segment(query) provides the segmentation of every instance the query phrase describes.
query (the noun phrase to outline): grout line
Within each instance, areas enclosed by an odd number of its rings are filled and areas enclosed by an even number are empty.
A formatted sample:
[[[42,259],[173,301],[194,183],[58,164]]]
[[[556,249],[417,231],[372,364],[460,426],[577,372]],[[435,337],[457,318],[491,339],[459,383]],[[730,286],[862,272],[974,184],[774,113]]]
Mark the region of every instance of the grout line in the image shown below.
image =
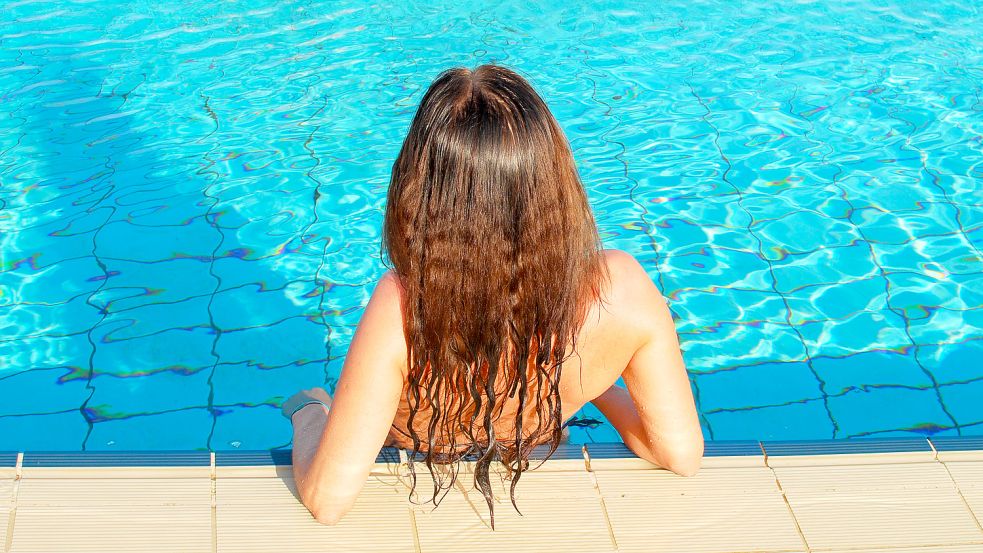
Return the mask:
[[[582,447],[582,451],[585,461],[585,468],[590,478],[595,491],[597,492],[598,498],[605,521],[613,549],[616,552],[620,550],[611,521],[611,518],[607,508],[603,493],[600,489],[599,484],[596,477],[596,473],[591,469],[589,453],[585,443]]]
[[[417,522],[413,506],[408,500],[407,502],[407,509],[408,509],[411,526],[415,553],[422,553],[422,549]]]
[[[940,461],[953,484],[956,491],[963,503],[966,507],[978,528],[983,532],[983,525],[977,515],[973,510],[958,484],[952,475],[946,462],[942,462]]]
[[[422,553],[422,548],[416,516],[412,501],[407,500],[407,506],[410,520],[415,553]],[[398,482],[404,482],[404,478],[409,477],[409,462],[408,455],[404,448],[398,448],[397,451],[399,460],[396,471]]]
[[[781,493],[783,501],[788,509],[796,528],[796,530],[807,552],[811,552],[812,550],[805,536],[800,524],[790,503],[778,476],[773,467],[768,464],[768,456],[762,442],[759,441],[764,457],[765,465],[771,472],[778,488]]]
[[[218,553],[217,526],[217,495],[216,458],[215,451],[210,451],[210,477],[209,481],[210,491],[210,511],[211,549],[212,553]]]
[[[10,504],[10,510],[6,524],[6,536],[4,542],[2,552],[8,553],[12,550],[12,546],[15,522],[17,506],[17,500],[20,483],[22,476],[23,452],[18,452],[15,467],[15,476],[12,485]]]
[[[11,551],[12,545],[17,504],[17,500],[16,500],[20,482],[20,479],[15,479],[12,484],[11,498],[10,503],[10,509],[6,523],[6,535],[5,542],[3,546],[3,552],[8,553]]]

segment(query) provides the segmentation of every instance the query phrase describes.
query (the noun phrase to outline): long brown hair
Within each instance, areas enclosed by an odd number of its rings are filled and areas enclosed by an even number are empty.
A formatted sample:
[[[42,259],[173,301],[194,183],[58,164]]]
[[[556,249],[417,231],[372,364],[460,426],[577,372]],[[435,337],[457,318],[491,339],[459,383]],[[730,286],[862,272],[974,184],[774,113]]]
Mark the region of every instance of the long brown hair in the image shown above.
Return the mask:
[[[475,484],[486,498],[494,525],[489,469],[494,458],[503,461],[511,478],[511,498],[534,446],[548,444],[547,457],[555,451],[561,438],[560,376],[568,351],[575,351],[575,338],[606,277],[596,226],[567,140],[545,103],[524,78],[504,67],[484,64],[473,71],[459,67],[441,73],[425,93],[392,170],[385,217],[383,246],[404,290],[403,317],[408,354],[408,435],[414,445],[411,459],[422,456],[434,480],[434,497],[454,484],[455,470],[448,483],[434,467],[464,459],[474,460]],[[510,397],[519,403],[508,433],[499,437],[494,426]]]

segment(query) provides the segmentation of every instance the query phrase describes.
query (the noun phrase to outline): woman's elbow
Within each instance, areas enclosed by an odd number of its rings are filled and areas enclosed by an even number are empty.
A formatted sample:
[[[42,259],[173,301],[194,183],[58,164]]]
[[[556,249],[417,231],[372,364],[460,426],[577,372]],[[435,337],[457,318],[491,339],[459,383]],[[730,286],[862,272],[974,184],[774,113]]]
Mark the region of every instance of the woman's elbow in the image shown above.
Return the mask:
[[[679,475],[684,476],[694,476],[700,469],[702,460],[702,456],[698,457],[672,461],[666,468]]]
[[[316,492],[308,491],[308,493],[301,494],[302,502],[317,522],[321,524],[332,526],[337,524],[351,508],[350,502],[340,501],[336,498],[326,498]]]
[[[344,515],[344,513],[336,509],[330,509],[316,508],[312,509],[308,508],[316,521],[321,524],[329,526],[334,526],[341,520]]]
[[[319,523],[324,525],[333,526],[339,523],[346,513],[350,510],[350,506],[342,506],[339,504],[312,504],[305,502],[306,506],[315,520]]]
[[[685,446],[672,449],[663,466],[669,470],[682,476],[693,476],[698,472],[701,466],[704,450],[704,445],[702,439],[698,442]]]

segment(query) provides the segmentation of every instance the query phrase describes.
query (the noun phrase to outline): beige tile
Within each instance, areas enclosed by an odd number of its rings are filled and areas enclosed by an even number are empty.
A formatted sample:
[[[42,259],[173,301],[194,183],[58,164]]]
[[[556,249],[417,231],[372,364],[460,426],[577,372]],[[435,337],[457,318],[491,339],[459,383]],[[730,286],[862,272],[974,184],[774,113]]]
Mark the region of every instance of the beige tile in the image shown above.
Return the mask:
[[[208,507],[211,503],[211,481],[206,478],[167,478],[163,479],[139,478],[114,479],[110,478],[60,479],[50,478],[25,478],[20,480],[17,501],[18,506],[57,507],[143,506],[195,505]]]
[[[705,468],[694,477],[682,477],[660,470],[595,473],[611,522],[620,551],[719,552],[748,551],[771,552],[803,551],[805,546],[769,468]]]
[[[589,470],[594,471],[611,471],[634,470],[654,470],[659,469],[659,467],[643,459],[635,457],[627,457],[623,458],[590,458],[588,465]]]
[[[587,494],[597,495],[592,479],[586,470],[575,471],[564,469],[554,472],[552,463],[547,463],[540,468],[523,472],[516,485],[516,497],[531,498],[554,494],[577,497]],[[508,496],[512,481],[501,465],[492,465],[489,475],[489,481],[496,496],[504,495]],[[425,466],[417,466],[417,491],[414,496],[420,496],[421,501],[426,501],[432,495],[433,479]],[[458,474],[458,488],[471,489],[474,485],[474,474],[468,470],[469,466],[463,465]],[[450,472],[437,473],[447,480]],[[408,486],[411,481],[407,478],[403,480]]]
[[[926,463],[902,463],[879,465],[874,464],[798,466],[780,467],[774,468],[774,472],[784,490],[809,491],[828,491],[882,489],[886,488],[899,489],[953,488],[952,482],[944,465],[936,461]]]
[[[590,458],[589,467],[591,471],[645,470],[656,469],[669,471],[640,458],[627,458]],[[761,467],[765,466],[764,455],[750,455],[746,456],[726,456],[704,457],[701,464],[701,468]]]
[[[186,505],[92,506],[55,507],[18,505],[16,513],[11,553],[56,553],[60,552],[85,553],[131,552],[136,553],[174,552],[179,553],[211,551],[211,534],[210,507]]]
[[[473,488],[470,474],[465,474],[435,508],[432,503],[413,506],[422,552],[445,552],[450,542],[458,550],[498,552],[587,551],[594,552],[613,551],[614,547],[601,502],[589,473],[569,471],[559,472],[537,470],[524,473],[517,484],[515,497],[521,516],[513,507],[507,490],[508,482],[498,477],[493,478],[495,530],[491,530],[488,506],[482,494]],[[426,477],[420,479],[419,501],[424,502],[429,496]]]
[[[413,527],[406,487],[394,477],[370,477],[352,510],[335,526],[328,527],[317,522],[295,496],[295,484],[292,478],[221,478],[216,481],[216,511],[218,551],[227,553],[280,551],[287,543],[291,552],[352,551],[412,551],[414,547]]]
[[[961,494],[974,514],[977,523],[983,523],[983,487],[974,487],[970,488],[965,488],[961,489]]]
[[[259,466],[215,466],[216,478],[220,480],[231,478],[292,478],[292,467],[289,465],[261,465]]]
[[[885,548],[867,549],[848,549],[823,551],[823,553],[983,553],[983,544],[975,544],[971,545],[962,545],[918,547]]]
[[[216,493],[215,500],[217,505],[291,505],[299,503],[295,481],[291,476],[286,478],[237,478],[216,480]],[[408,489],[402,480],[390,477],[370,476],[362,490],[361,496],[401,497],[408,498]]]
[[[599,471],[595,473],[604,496],[634,493],[640,487],[683,494],[701,494],[718,493],[726,495],[750,493],[760,493],[775,494],[780,492],[771,469],[763,467],[733,467],[702,469],[694,476],[684,477],[663,469],[657,469],[633,471]]]
[[[939,451],[937,457],[938,461],[949,462],[978,461],[983,462],[983,451],[979,450],[970,450],[968,451]]]
[[[116,479],[139,478],[211,478],[211,468],[207,466],[199,466],[195,467],[22,467],[22,478],[73,478],[77,479],[90,478],[112,478]]]
[[[13,504],[13,493],[14,483],[12,479],[4,479],[0,481],[0,547],[4,547],[6,542],[7,534],[7,529],[11,512],[11,508]]]
[[[810,547],[816,549],[937,546],[973,543],[983,537],[940,462],[924,463],[898,463],[882,465],[842,465],[776,468],[775,472]]]
[[[959,489],[976,488],[983,488],[983,461],[962,461],[958,462],[946,462],[945,465]]]
[[[293,472],[291,465],[261,465],[257,466],[215,466],[217,479],[228,478],[292,478]],[[397,475],[406,472],[405,465],[398,463],[376,463],[370,470],[370,474],[382,476],[387,475]]]
[[[11,552],[105,551],[208,551],[211,547],[211,481],[207,478],[135,478],[131,472],[128,478],[121,479],[88,477],[82,478],[23,478],[19,482]]]
[[[929,546],[979,543],[983,536],[965,505],[954,490],[927,489],[921,490],[844,492],[832,494],[827,492],[790,492],[786,494],[809,545],[814,549],[873,547]]]
[[[794,455],[771,455],[766,458],[768,466],[774,467],[830,465],[884,464],[903,463],[926,463],[935,461],[935,453],[931,451],[923,451],[921,452],[901,452],[858,454]]]
[[[702,459],[701,468],[717,468],[740,467],[759,467],[766,466],[764,455],[746,455],[742,456],[721,456],[705,457]]]

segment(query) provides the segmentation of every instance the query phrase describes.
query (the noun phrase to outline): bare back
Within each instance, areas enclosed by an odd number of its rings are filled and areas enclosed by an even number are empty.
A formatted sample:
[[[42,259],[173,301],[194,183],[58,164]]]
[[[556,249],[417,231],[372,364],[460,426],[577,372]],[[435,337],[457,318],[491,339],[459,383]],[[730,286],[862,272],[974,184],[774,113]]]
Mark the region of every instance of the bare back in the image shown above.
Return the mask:
[[[693,440],[692,434],[700,432],[689,384],[672,321],[664,299],[637,261],[629,254],[616,250],[605,250],[604,257],[611,279],[600,300],[592,307],[579,333],[576,351],[570,350],[561,376],[560,389],[563,419],[567,420],[587,403],[608,393],[619,377],[624,377],[630,393],[638,404],[638,410],[656,414],[645,426],[659,436],[678,434],[684,439]],[[406,432],[409,406],[403,398],[399,403],[386,444],[409,448],[412,444]],[[502,415],[496,425],[496,435],[507,436],[511,433],[519,400],[505,397]],[[404,397],[408,383],[403,381]],[[407,372],[404,361],[401,372]],[[619,417],[606,413],[609,419]]]
[[[684,476],[697,472],[703,454],[703,439],[672,319],[662,296],[634,257],[619,251],[606,251],[604,257],[611,274],[610,288],[604,295],[605,301],[595,306],[580,332],[578,351],[565,365],[560,385],[563,418],[568,418],[590,400],[614,426],[630,449],[641,457]],[[333,523],[352,507],[369,474],[382,444],[399,444],[392,432],[405,424],[406,341],[403,333],[400,285],[389,272],[379,282],[356,330],[329,411],[301,410],[295,420],[294,472],[303,502],[320,522]],[[623,376],[627,389],[612,384]],[[309,433],[320,432],[315,445]]]

